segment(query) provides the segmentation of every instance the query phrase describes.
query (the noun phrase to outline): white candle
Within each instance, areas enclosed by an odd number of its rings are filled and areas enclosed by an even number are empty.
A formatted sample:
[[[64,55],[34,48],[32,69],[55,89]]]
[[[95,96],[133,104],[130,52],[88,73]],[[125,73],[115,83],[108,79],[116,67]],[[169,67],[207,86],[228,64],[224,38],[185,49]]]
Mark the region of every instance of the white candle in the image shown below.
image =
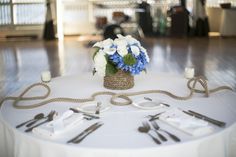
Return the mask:
[[[185,78],[189,79],[194,77],[194,68],[188,67],[186,67],[185,70]]]
[[[41,74],[41,80],[44,82],[50,82],[51,78],[51,74],[50,71],[43,71]]]

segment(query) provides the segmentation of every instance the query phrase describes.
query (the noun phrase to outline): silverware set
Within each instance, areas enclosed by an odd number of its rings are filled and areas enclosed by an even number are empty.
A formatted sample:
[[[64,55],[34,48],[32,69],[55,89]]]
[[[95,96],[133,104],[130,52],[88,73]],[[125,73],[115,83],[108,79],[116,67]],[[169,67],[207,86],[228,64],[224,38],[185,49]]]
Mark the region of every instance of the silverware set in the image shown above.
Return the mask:
[[[26,132],[30,132],[35,128],[40,126],[53,120],[54,116],[58,113],[56,111],[52,111],[46,116],[45,117],[43,113],[40,113],[36,115],[31,119],[24,122],[16,126],[16,128],[19,128],[23,126],[29,127],[24,131]],[[84,140],[86,137],[95,131],[103,125],[103,123],[99,122],[97,122],[90,126],[75,137],[67,142],[68,143],[72,143],[77,144]],[[93,119],[98,119],[99,117],[91,115],[86,115]],[[43,121],[37,124],[37,121],[38,122],[42,120],[43,119],[47,119]],[[78,112],[77,110],[73,109],[72,111]],[[35,124],[36,122],[36,125],[33,124]]]
[[[139,132],[148,134],[155,143],[159,145],[163,143],[161,142],[165,142],[169,140],[161,133],[159,132],[162,132],[166,134],[173,140],[176,142],[180,142],[181,140],[175,135],[165,130],[161,129],[159,125],[154,121],[152,121],[152,128],[151,125],[147,122],[142,122],[142,127],[141,125],[138,129]],[[156,137],[149,132],[154,131],[157,135],[157,137]]]
[[[25,126],[28,128],[24,131],[27,132],[31,132],[34,128],[44,124],[53,120],[53,118],[57,113],[56,111],[52,111],[46,116],[42,113],[40,113],[34,116],[34,118],[26,121],[16,126],[16,128],[19,128],[23,126]],[[34,124],[44,119],[45,119],[46,119],[46,120],[42,122],[35,125]]]
[[[51,111],[48,115],[46,120],[29,128],[24,131],[26,132],[30,132],[35,128],[48,122],[52,121],[54,116],[56,113],[56,111]]]
[[[27,124],[28,127],[30,123],[31,124],[37,122],[37,121],[42,119],[43,117],[44,119],[44,114],[42,113],[38,113],[40,114],[35,115],[33,119],[28,120],[16,126],[16,128],[19,128]]]
[[[79,134],[73,138],[66,142],[68,143],[72,143],[77,144],[84,140],[86,137],[95,131],[103,125],[103,123],[99,122],[97,122],[93,124],[87,128]]]
[[[226,123],[225,122],[214,119],[200,113],[190,110],[186,111],[181,109],[184,113],[197,118],[208,122],[219,127],[225,127]],[[147,117],[151,118],[148,120],[151,121],[158,120],[160,115],[163,113],[165,113],[165,111],[158,113],[154,115],[148,115]],[[148,97],[144,97],[145,100],[152,101],[152,99]],[[171,106],[167,104],[166,104],[167,107]],[[163,104],[165,103],[160,103]]]

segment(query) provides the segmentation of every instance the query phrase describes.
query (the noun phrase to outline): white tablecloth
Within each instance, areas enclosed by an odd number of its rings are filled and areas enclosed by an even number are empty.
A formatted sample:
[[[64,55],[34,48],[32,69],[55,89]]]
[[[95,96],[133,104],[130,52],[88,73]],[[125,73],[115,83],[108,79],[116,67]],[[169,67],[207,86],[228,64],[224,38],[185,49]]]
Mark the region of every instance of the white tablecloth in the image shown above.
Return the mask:
[[[137,131],[138,126],[140,126],[142,121],[147,120],[146,115],[159,112],[161,110],[142,110],[133,106],[113,106],[107,111],[101,114],[102,118],[98,121],[102,121],[105,124],[79,144],[67,144],[66,141],[73,137],[97,120],[86,121],[77,128],[70,131],[62,136],[51,138],[42,137],[31,133],[24,133],[25,128],[16,129],[15,126],[41,112],[47,113],[54,109],[58,112],[62,113],[72,107],[78,106],[78,104],[68,103],[52,103],[38,108],[26,110],[21,110],[13,108],[10,101],[5,102],[1,108],[0,127],[0,157],[57,157],[112,157],[142,157],[146,156],[151,157],[206,157],[236,157],[236,147],[236,94],[231,91],[220,91],[207,98],[200,94],[195,94],[192,99],[185,101],[175,100],[167,96],[159,94],[152,94],[147,96],[156,98],[171,105],[171,107],[178,107],[185,110],[193,110],[209,116],[227,123],[226,128],[220,128],[214,125],[214,132],[208,135],[197,137],[190,136],[162,122],[158,122],[160,126],[175,134],[181,138],[181,142],[177,143],[169,139],[161,145],[156,145],[146,134],[142,134]],[[55,78],[49,84],[52,90],[50,97],[69,97],[84,98],[88,97],[94,92],[107,90],[102,85],[102,79],[97,77],[88,74],[81,76],[70,76]],[[135,77],[135,87],[125,92],[138,91],[152,89],[157,89],[168,90],[180,96],[187,95],[189,91],[186,86],[187,80],[180,76],[147,74]],[[28,95],[35,95],[44,93],[41,88],[34,88]],[[103,103],[109,103],[110,96],[101,96],[96,98]],[[211,89],[216,86],[209,83]],[[22,91],[18,91],[12,95],[17,95]],[[21,102],[24,106],[28,103]]]

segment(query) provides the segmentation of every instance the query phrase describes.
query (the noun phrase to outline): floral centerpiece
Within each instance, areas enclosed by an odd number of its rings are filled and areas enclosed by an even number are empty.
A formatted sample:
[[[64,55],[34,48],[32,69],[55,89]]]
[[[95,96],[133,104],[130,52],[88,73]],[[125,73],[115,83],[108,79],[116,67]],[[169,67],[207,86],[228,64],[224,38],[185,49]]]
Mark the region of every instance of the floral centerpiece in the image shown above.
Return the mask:
[[[146,66],[149,61],[149,57],[147,53],[146,49],[141,46],[140,42],[129,35],[127,36],[117,35],[118,38],[114,39],[116,40],[108,39],[103,41],[97,42],[93,47],[97,48],[96,52],[95,52],[93,57],[95,69],[94,67],[94,73],[98,73],[99,75],[104,77],[104,87],[111,89],[128,89],[134,87],[134,80],[133,76],[139,74],[141,72],[146,70]]]

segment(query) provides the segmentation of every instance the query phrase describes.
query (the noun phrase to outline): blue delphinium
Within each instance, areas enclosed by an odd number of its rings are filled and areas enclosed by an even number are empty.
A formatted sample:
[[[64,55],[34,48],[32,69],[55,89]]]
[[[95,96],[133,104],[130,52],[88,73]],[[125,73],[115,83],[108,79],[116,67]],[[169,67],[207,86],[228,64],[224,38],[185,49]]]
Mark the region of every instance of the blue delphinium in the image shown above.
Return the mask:
[[[133,75],[139,74],[140,72],[144,70],[146,65],[148,62],[146,56],[144,52],[140,51],[140,54],[138,56],[133,55],[131,51],[129,47],[128,52],[130,55],[131,53],[136,60],[136,63],[132,65],[129,65],[125,64],[125,63],[122,56],[121,56],[116,52],[112,55],[109,56],[109,59],[115,64],[117,68],[127,72],[129,72]]]

